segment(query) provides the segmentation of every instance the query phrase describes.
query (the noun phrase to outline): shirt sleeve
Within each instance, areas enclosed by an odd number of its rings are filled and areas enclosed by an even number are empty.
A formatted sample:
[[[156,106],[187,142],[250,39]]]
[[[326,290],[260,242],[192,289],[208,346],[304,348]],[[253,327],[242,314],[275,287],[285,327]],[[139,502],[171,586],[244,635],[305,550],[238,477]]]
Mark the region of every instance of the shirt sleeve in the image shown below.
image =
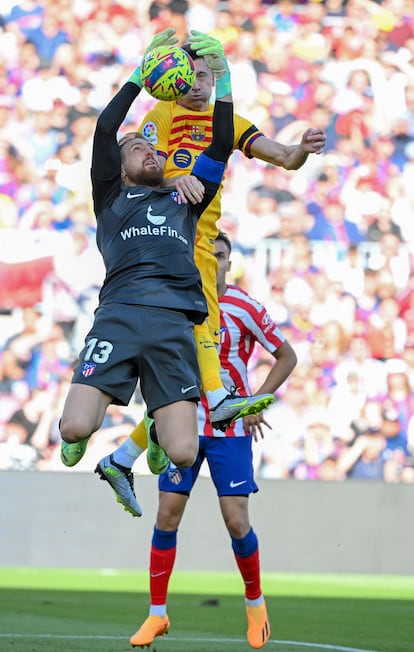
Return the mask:
[[[276,351],[285,340],[285,337],[277,325],[272,319],[264,306],[260,306],[260,311],[248,313],[248,318],[246,321],[246,325],[255,340],[261,344],[270,354]]]
[[[92,156],[91,175],[94,209],[96,216],[100,211],[106,197],[114,188],[114,184],[118,178],[120,185],[121,165],[121,158],[117,138],[118,131],[132,103],[139,93],[140,89],[137,85],[131,82],[127,82],[112,99],[98,118],[94,135]]]
[[[286,339],[279,327],[269,314],[266,308],[258,301],[236,287],[228,286],[227,291],[223,297],[219,299],[220,308],[224,313],[228,312],[232,317],[236,316],[239,320],[245,334],[249,334],[252,340],[259,343],[270,353],[274,353]]]
[[[91,172],[92,182],[96,180],[109,180],[120,174],[121,158],[117,138],[118,131],[125,118],[132,103],[139,93],[140,89],[137,85],[131,82],[127,82],[112,99],[103,111],[98,118],[94,135]]]
[[[234,137],[234,122],[233,103],[217,101],[215,103],[213,117],[213,137],[212,141],[205,151],[200,154],[193,167],[192,174],[198,177],[204,183],[205,189],[204,199],[198,205],[198,210],[200,215],[211,201],[218,190],[223,178],[226,164],[232,152]]]
[[[235,143],[237,148],[248,158],[253,158],[250,152],[251,144],[258,138],[264,135],[253,123],[237,114],[234,115],[235,132]]]

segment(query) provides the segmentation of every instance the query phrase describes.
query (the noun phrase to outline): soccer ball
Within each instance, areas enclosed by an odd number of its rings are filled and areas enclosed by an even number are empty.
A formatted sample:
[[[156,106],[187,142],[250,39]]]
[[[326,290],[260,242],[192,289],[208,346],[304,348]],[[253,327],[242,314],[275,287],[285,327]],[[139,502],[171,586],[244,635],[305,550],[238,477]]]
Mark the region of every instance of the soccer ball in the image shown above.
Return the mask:
[[[188,93],[195,81],[195,68],[193,60],[182,48],[175,46],[161,46],[155,48],[146,54],[141,65],[141,80],[146,91],[153,97],[159,100],[170,101],[176,100]]]

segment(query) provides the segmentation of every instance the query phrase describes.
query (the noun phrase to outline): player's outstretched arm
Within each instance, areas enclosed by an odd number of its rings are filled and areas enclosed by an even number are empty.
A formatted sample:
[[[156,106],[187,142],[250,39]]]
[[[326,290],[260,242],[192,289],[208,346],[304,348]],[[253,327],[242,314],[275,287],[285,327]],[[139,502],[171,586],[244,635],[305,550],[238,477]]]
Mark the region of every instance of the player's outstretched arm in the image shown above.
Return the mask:
[[[111,101],[98,119],[97,129],[106,129],[112,132],[118,130],[126,116],[126,114],[135,98],[142,88],[141,71],[141,65],[139,65],[130,76],[127,82],[118,92]],[[178,39],[175,35],[175,28],[168,28],[154,36],[149,45],[145,50],[144,57],[156,47],[163,46],[170,46],[177,43]]]
[[[141,90],[141,87],[134,81],[130,80],[123,85],[98,117],[95,130],[93,144],[91,173],[92,181],[97,180],[105,180],[113,178],[120,173],[121,158],[119,145],[117,139],[117,133],[126,116],[129,109]]]
[[[142,89],[141,72],[141,64],[133,72],[126,83],[122,86],[99,116],[97,122],[94,137],[92,160],[92,179],[109,179],[118,173],[120,165],[120,154],[117,139],[117,133],[125,118],[132,104]],[[147,53],[155,47],[162,45],[174,45],[178,40],[175,36],[175,29],[170,28],[154,36],[145,52]]]
[[[295,145],[285,145],[266,137],[262,136],[256,139],[252,144],[250,150],[251,155],[274,165],[282,167],[288,170],[297,170],[304,164],[311,153],[321,154],[326,144],[326,136],[323,130],[319,128],[308,128],[304,133],[299,144]]]

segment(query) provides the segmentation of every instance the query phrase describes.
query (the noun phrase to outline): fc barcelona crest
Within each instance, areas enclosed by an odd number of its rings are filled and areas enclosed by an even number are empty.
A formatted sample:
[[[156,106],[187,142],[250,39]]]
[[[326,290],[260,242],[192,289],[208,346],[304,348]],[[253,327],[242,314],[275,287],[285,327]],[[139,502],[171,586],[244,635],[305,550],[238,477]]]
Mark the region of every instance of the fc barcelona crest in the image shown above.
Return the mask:
[[[205,138],[205,133],[203,128],[202,127],[201,129],[199,125],[192,125],[191,128],[191,139],[198,142],[203,141]]]

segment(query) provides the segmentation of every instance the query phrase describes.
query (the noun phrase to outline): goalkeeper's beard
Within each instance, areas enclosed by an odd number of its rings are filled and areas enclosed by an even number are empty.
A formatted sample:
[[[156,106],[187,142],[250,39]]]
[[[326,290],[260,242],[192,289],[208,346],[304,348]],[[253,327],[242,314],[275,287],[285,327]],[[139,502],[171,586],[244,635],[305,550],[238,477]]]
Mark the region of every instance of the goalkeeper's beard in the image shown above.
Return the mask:
[[[148,170],[149,169],[141,169],[134,175],[129,177],[130,181],[131,181],[137,185],[141,185],[153,187],[157,187],[161,185],[163,178],[163,172],[161,168]]]

